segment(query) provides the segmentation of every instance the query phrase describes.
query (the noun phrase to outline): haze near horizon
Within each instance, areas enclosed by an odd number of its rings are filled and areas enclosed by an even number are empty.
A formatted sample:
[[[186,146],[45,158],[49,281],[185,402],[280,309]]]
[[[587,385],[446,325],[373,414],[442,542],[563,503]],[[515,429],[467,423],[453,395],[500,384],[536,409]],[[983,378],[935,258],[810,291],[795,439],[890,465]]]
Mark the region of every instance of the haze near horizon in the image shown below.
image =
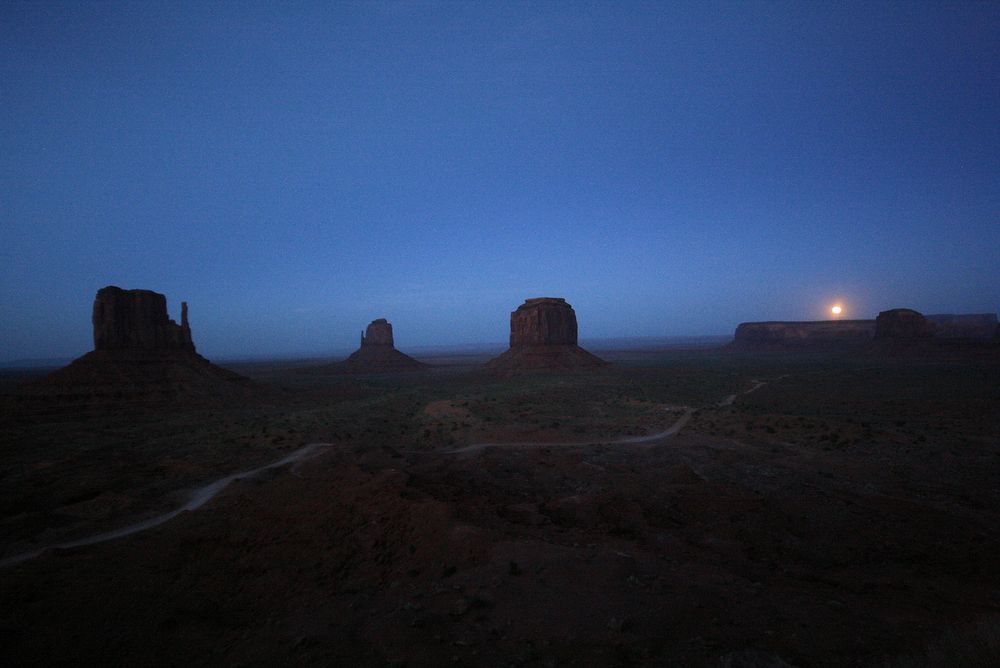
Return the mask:
[[[196,345],[207,356],[318,354],[351,348],[368,321],[385,316],[400,348],[506,340],[509,314],[528,296],[563,296],[576,309],[582,338],[728,334],[740,321],[822,319],[839,303],[843,318],[869,318],[890,307],[910,307],[926,313],[998,311],[1000,254],[1000,8],[997,4],[783,3],[433,3],[310,4],[220,3],[5,3],[0,12],[2,87],[0,238],[0,311],[5,358],[77,356],[91,349],[90,309],[96,290],[107,285],[161,291],[174,318],[187,300]]]

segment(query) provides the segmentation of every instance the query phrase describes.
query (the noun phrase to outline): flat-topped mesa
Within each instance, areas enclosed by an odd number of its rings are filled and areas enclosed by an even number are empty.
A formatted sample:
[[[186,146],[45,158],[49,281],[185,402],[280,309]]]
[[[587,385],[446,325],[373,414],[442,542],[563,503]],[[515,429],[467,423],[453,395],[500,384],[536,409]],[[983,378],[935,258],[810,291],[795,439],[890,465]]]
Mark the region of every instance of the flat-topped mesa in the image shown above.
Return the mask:
[[[142,350],[146,351],[177,350],[195,351],[187,316],[187,303],[181,302],[181,325],[168,318],[165,295],[149,290],[124,290],[115,286],[109,286],[98,290],[93,306],[92,319],[95,350]]]
[[[846,351],[881,354],[887,351],[928,354],[934,351],[953,353],[963,350],[976,351],[984,345],[994,349],[991,338],[1000,342],[1000,325],[995,314],[946,314],[926,316],[912,309],[899,308],[880,312],[876,320],[779,321],[742,323],[736,328],[734,340],[728,347],[736,350],[759,351]]]
[[[876,325],[874,337],[877,340],[912,340],[927,339],[933,336],[932,327],[925,317],[920,313],[912,309],[902,308],[897,308],[880,312],[876,320]]]
[[[576,316],[571,306],[562,298],[541,297],[528,299],[517,309],[511,313],[510,347],[544,345],[578,345],[578,332]]]
[[[491,370],[502,373],[525,371],[570,371],[605,366],[606,362],[578,346],[578,328],[574,309],[562,298],[541,297],[528,299],[510,315],[510,348],[506,352],[490,361],[486,366]]]
[[[374,346],[383,346],[394,347],[392,325],[383,318],[374,320],[370,323],[361,337],[361,347]]]
[[[749,322],[742,323],[736,328],[733,345],[738,348],[793,349],[835,348],[867,344],[873,338],[875,327],[875,320],[827,320],[825,321],[783,321]]]
[[[935,338],[946,339],[991,340],[1000,329],[996,313],[980,313],[978,314],[934,314],[924,316],[927,320]]]

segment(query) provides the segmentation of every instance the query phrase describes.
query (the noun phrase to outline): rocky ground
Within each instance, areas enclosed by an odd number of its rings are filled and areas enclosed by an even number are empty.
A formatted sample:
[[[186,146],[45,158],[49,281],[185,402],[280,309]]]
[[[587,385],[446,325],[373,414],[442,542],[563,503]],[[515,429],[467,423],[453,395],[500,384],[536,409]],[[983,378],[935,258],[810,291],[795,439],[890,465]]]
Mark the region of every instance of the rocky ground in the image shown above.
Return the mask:
[[[312,459],[235,483],[207,504],[144,533],[83,548],[54,550],[0,571],[0,653],[6,665],[73,663],[259,665],[290,664],[430,666],[455,665],[842,666],[997,665],[1000,646],[1000,363],[687,352],[597,353],[615,364],[595,373],[500,379],[457,365],[396,376],[348,378],[299,373],[292,364],[236,368],[258,380],[263,398],[256,404],[57,413],[5,398],[0,558],[126,523],[181,504],[185,489],[267,462],[312,441],[332,444]],[[662,430],[686,413],[694,409],[682,431],[664,441],[642,444],[612,442]],[[470,443],[520,441],[534,444],[450,453]]]

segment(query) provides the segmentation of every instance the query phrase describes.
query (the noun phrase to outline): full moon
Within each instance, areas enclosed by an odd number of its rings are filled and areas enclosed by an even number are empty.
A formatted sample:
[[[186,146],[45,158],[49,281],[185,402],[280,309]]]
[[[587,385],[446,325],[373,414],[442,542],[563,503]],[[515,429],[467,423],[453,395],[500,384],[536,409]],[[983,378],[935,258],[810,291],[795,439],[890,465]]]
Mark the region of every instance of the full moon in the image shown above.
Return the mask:
[[[832,314],[837,315],[841,314],[842,310],[841,306],[837,305],[839,306],[833,306],[831,309]]]

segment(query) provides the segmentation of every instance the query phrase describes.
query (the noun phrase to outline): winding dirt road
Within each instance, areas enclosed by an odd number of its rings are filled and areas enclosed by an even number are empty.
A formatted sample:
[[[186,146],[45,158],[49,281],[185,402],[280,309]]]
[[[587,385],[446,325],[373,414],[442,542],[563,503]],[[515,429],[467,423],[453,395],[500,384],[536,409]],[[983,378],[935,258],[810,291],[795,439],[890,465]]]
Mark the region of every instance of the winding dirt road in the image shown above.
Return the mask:
[[[455,449],[443,451],[435,451],[425,454],[455,454],[475,452],[490,448],[513,447],[560,447],[629,444],[639,444],[656,442],[673,436],[680,432],[690,419],[696,409],[688,406],[678,406],[665,409],[680,409],[684,412],[673,424],[664,430],[653,434],[641,436],[589,441],[561,442],[517,442],[495,443],[475,443]],[[767,384],[767,381],[753,380],[754,385],[743,392],[729,395],[718,403],[717,407],[724,407],[732,405],[738,397],[752,392]]]
[[[424,454],[454,454],[474,452],[490,448],[515,447],[560,447],[629,444],[637,444],[653,442],[673,436],[685,426],[694,412],[694,408],[686,407],[677,407],[683,409],[683,414],[669,427],[663,431],[652,434],[640,436],[588,441],[556,442],[518,442],[496,443],[475,443],[455,449],[442,451],[434,451]]]
[[[317,454],[322,449],[333,445],[328,443],[311,443],[274,462],[254,469],[229,475],[193,491],[185,504],[175,510],[114,530],[71,541],[44,546],[32,551],[10,556],[0,561],[0,569],[32,559],[51,549],[66,549],[91,545],[113,540],[137,533],[160,525],[187,511],[193,511],[208,502],[234,481],[251,478],[265,471],[300,462]]]
[[[229,475],[193,491],[184,505],[172,511],[114,530],[71,541],[44,546],[32,551],[14,555],[0,560],[0,569],[30,560],[51,549],[68,549],[106,542],[141,532],[163,524],[184,512],[196,510],[212,499],[230,484],[238,480],[251,478],[265,471],[297,463],[317,455],[321,450],[333,446],[329,443],[311,443],[272,463],[250,470]],[[477,443],[451,450],[441,451],[414,451],[415,454],[445,455],[476,452],[491,448],[516,447],[579,447],[583,446],[651,443],[671,437],[680,432],[689,421],[695,409],[687,406],[671,407],[684,410],[682,414],[671,426],[662,431],[648,435],[607,440],[575,442],[535,442]],[[731,406],[738,397],[753,392],[768,383],[764,381],[754,380],[751,388],[740,393],[729,395],[716,405],[720,407]]]

